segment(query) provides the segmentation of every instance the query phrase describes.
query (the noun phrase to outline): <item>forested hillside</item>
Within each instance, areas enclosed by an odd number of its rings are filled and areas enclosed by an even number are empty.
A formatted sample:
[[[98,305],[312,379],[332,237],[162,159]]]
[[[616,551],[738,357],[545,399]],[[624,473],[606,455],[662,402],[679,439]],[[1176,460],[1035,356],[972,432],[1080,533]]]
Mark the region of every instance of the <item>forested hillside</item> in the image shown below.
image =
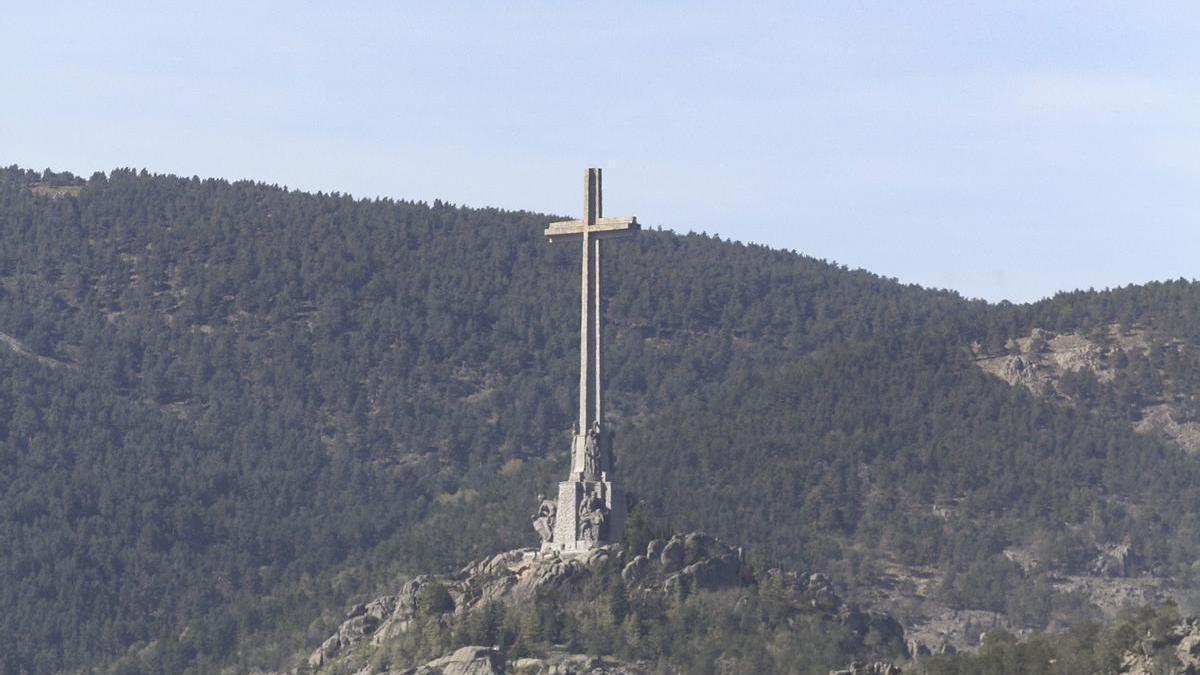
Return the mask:
[[[10,168],[0,174],[0,475],[0,632],[23,636],[0,653],[4,672],[111,664],[157,672],[280,665],[326,631],[348,601],[394,583],[399,575],[435,570],[533,540],[527,514],[565,467],[577,360],[577,249],[544,242],[542,214],[289,191],[260,183],[191,179],[121,170],[88,178]],[[1133,421],[1112,406],[1060,405],[985,375],[971,361],[977,351],[997,352],[1035,327],[1083,332],[1133,325],[1188,349],[1200,342],[1200,285],[1182,281],[1060,296],[1031,306],[986,305],[783,251],[652,230],[614,245],[606,259],[606,383],[621,475],[653,518],[717,534],[760,557],[827,568],[848,586],[867,582],[874,560],[940,565],[955,572],[944,593],[964,607],[983,602],[1033,625],[1073,609],[1001,554],[1012,545],[1038,545],[1052,564],[1068,570],[1098,542],[1132,542],[1146,570],[1187,580],[1200,553],[1200,475],[1195,461],[1167,440],[1133,432]],[[952,516],[934,516],[934,504],[953,502]]]

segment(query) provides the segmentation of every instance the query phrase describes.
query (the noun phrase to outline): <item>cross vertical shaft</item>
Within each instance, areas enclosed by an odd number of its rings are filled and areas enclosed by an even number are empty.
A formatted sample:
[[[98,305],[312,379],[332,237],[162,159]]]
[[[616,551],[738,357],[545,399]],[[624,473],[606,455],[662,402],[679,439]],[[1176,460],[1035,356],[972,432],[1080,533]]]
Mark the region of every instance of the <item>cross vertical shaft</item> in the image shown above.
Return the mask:
[[[585,174],[584,197],[584,215],[582,233],[580,357],[579,409],[578,433],[585,434],[596,424],[602,422],[602,403],[600,382],[601,364],[601,340],[600,321],[601,317],[600,238],[592,235],[591,230],[602,216],[602,178],[600,169],[587,169]]]
[[[547,226],[545,233],[551,240],[579,238],[582,246],[581,257],[579,414],[573,443],[571,475],[583,480],[596,480],[611,469],[607,451],[606,435],[602,431],[604,409],[601,383],[602,361],[602,333],[601,244],[603,239],[633,235],[640,228],[635,218],[607,218],[603,216],[601,169],[590,168],[585,171],[583,217],[579,220],[554,222]]]
[[[567,480],[559,483],[558,500],[540,499],[538,513],[534,518],[534,525],[543,541],[543,547],[574,554],[620,538],[625,516],[625,496],[612,480],[611,434],[603,429],[603,411],[601,377],[601,239],[633,235],[640,228],[635,218],[604,218],[602,211],[601,169],[588,168],[585,173],[583,214],[581,219],[550,223],[544,232],[551,240],[580,238],[581,246],[579,417],[571,445],[571,469]]]

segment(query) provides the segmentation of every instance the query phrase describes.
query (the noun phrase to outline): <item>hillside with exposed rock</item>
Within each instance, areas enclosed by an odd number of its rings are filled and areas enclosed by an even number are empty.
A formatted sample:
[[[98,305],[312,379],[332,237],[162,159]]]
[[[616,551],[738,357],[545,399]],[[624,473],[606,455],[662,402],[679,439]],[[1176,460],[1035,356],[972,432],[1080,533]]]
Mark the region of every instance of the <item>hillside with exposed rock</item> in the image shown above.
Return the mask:
[[[820,669],[836,666],[852,657],[897,659],[908,656],[903,627],[891,616],[846,605],[825,574],[800,574],[773,568],[757,573],[745,559],[744,553],[700,532],[649,541],[643,553],[619,544],[600,547],[585,555],[565,558],[553,550],[516,549],[471,564],[452,575],[420,575],[408,581],[396,592],[353,607],[336,631],[313,652],[299,671],[372,673],[453,672],[465,660],[464,672],[570,673],[701,672],[717,661],[736,672],[784,672],[803,662]],[[427,662],[428,656],[447,652]]]
[[[292,190],[262,183],[178,177],[125,169],[85,177],[11,167],[0,171],[0,596],[0,632],[23,636],[0,654],[0,671],[240,672],[286,669],[306,659],[345,622],[345,608],[397,593],[405,581],[534,543],[528,514],[568,463],[577,348],[578,254],[542,240],[551,215]],[[930,652],[979,648],[983,629],[1004,627],[1020,637],[1118,615],[1128,605],[1187,599],[1200,587],[1200,464],[1190,451],[1200,391],[1200,284],[1182,280],[1061,295],[1031,305],[990,304],[911,285],[792,252],[647,227],[606,260],[605,373],[617,471],[647,518],[739,543],[756,568],[822,570],[845,603],[885,611]],[[766,622],[746,645],[710,654],[696,635],[680,639],[709,660],[736,659],[801,630],[825,640],[832,652],[796,670],[850,663],[822,631],[850,629],[799,613],[796,627]],[[698,593],[689,609],[740,622],[734,589]],[[405,650],[412,668],[450,654]]]
[[[1200,355],[1195,344],[1177,337],[1166,336],[1141,329],[1110,325],[1087,336],[1075,333],[1052,333],[1036,328],[1026,337],[1011,339],[1000,354],[986,354],[975,344],[976,362],[985,371],[1015,386],[1023,386],[1039,396],[1066,404],[1085,405],[1128,418],[1138,432],[1162,436],[1192,454],[1200,449],[1200,405],[1194,373],[1200,368]]]
[[[905,673],[921,675],[982,675],[996,673],[1021,673],[1025,675],[1047,675],[1084,673],[1111,675],[1188,675],[1200,671],[1200,625],[1197,618],[1181,616],[1176,606],[1169,603],[1155,608],[1145,607],[1133,612],[1123,612],[1107,623],[1084,622],[1067,629],[1018,637],[1003,628],[993,628],[981,635],[981,646],[972,652],[948,656],[922,656],[909,663]]]

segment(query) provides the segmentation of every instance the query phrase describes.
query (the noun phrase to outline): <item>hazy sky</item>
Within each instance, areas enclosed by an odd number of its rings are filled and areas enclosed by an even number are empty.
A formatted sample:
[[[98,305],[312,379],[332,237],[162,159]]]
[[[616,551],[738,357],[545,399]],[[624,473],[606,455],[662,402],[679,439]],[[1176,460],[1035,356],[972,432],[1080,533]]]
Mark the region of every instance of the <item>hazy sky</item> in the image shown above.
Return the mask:
[[[969,296],[1022,301],[1077,287],[1101,287],[1200,273],[1200,3],[890,2],[764,3],[549,2],[443,3],[198,3],[188,9],[163,9],[167,3],[8,3],[0,14],[0,163],[89,173],[124,166],[191,175],[257,179],[298,188],[577,214],[583,167],[605,167],[606,214],[636,214],[645,225],[704,232],[786,248],[925,285],[953,288]]]

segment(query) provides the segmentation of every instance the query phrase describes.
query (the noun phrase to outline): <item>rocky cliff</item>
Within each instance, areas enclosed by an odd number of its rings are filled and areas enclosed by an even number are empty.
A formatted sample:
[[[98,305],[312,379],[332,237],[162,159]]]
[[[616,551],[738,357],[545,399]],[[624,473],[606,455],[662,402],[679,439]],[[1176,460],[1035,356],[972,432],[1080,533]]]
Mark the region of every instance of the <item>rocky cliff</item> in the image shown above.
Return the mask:
[[[1197,360],[1196,346],[1185,341],[1138,328],[1124,328],[1115,324],[1089,335],[1074,333],[1057,333],[1036,328],[1027,336],[1010,340],[1002,353],[987,354],[976,344],[975,351],[976,363],[980,368],[1014,386],[1023,386],[1036,394],[1061,402],[1095,408],[1099,392],[1103,392],[1122,407],[1118,412],[1131,418],[1138,432],[1161,435],[1190,453],[1200,452],[1200,421],[1196,415],[1196,390],[1182,377]],[[1097,385],[1089,388],[1089,379]]]
[[[561,613],[576,602],[592,611],[614,611],[614,604],[628,604],[620,631],[638,632],[636,617],[653,613],[646,606],[666,607],[665,614],[684,612],[688,597],[699,603],[710,598],[758,622],[777,618],[781,630],[819,627],[835,637],[838,645],[850,648],[833,657],[844,664],[859,655],[907,656],[903,628],[888,614],[861,610],[842,601],[826,575],[800,573],[773,568],[758,572],[748,564],[742,551],[703,533],[696,532],[650,541],[645,550],[631,551],[620,545],[602,547],[585,556],[569,558],[533,549],[515,549],[473,563],[452,574],[418,576],[406,582],[397,592],[352,607],[337,631],[323,642],[295,672],[411,673],[424,675],[470,673],[639,673],[652,671],[651,649],[640,655],[623,646],[624,655],[605,654],[594,646],[587,655],[571,652],[581,644],[558,644],[548,631],[539,645],[522,634],[497,639],[510,644],[485,646],[454,644],[467,636],[467,626],[503,611],[519,617],[521,611]],[[440,632],[449,636],[448,653],[419,665],[419,649],[405,647],[423,635]],[[698,615],[694,629],[704,630],[705,617]]]

